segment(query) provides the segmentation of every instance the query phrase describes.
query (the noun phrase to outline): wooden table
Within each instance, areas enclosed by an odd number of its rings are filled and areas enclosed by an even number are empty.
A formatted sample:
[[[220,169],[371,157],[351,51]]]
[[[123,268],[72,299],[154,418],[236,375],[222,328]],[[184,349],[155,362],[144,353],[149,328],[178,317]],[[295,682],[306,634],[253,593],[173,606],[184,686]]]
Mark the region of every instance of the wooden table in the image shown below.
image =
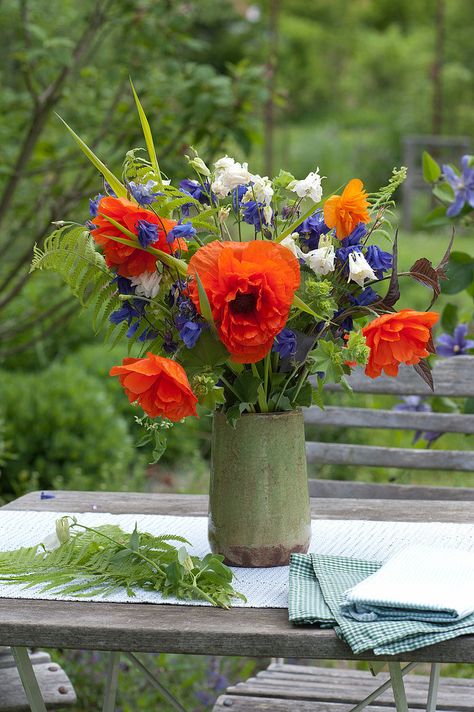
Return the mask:
[[[138,604],[0,599],[0,639],[3,645],[32,647],[40,646],[113,651],[159,652],[245,656],[380,660],[369,652],[357,656],[331,631],[310,626],[296,627],[289,624],[287,609],[254,609],[234,608],[229,611],[208,607]],[[54,499],[40,499],[40,493],[31,493],[8,504],[3,509],[69,512],[97,512],[186,515],[205,516],[207,512],[207,496],[182,495],[56,491]],[[312,504],[312,518],[331,519],[358,519],[396,521],[473,523],[474,503],[332,499],[314,500]],[[430,662],[461,662],[474,663],[474,636],[465,636],[397,656],[391,660]]]

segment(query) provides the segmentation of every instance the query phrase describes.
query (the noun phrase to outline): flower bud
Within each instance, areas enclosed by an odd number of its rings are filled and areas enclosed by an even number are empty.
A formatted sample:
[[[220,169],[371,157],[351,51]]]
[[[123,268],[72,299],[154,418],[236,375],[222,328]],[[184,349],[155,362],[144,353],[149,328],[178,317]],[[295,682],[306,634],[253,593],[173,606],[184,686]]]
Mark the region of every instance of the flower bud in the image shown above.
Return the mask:
[[[68,517],[62,517],[56,521],[56,534],[59,540],[60,544],[66,543],[70,538],[70,529]]]
[[[190,164],[198,173],[203,175],[209,177],[211,173],[209,169],[204,162],[200,157],[196,156],[195,158],[191,159],[188,158]]]

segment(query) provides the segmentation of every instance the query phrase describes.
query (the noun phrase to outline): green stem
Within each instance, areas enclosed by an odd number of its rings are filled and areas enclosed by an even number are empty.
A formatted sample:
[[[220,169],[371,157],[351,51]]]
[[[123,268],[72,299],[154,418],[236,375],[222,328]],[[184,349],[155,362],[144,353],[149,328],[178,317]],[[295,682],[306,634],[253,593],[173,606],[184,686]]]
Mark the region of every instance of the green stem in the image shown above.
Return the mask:
[[[271,351],[269,351],[265,357],[264,364],[264,389],[265,399],[268,405],[268,393],[269,377],[271,370]]]
[[[258,387],[258,402],[261,412],[264,413],[268,412],[268,405],[261,381]],[[258,371],[256,364],[252,362],[251,366],[252,372],[257,378],[262,379]]]
[[[309,372],[307,368],[305,367],[299,377],[294,398],[294,401],[296,401],[300,391],[307,377]]]

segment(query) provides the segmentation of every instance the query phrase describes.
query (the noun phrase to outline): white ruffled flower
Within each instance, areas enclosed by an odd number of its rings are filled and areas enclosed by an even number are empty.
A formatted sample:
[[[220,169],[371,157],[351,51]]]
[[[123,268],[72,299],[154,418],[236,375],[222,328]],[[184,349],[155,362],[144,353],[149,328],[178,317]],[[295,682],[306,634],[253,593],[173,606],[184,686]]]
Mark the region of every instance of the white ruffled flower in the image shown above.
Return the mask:
[[[264,205],[263,212],[265,224],[270,225],[273,217],[273,212],[272,208],[268,205]]]
[[[243,196],[242,201],[244,203],[255,200],[254,201],[270,206],[274,192],[271,180],[266,176],[262,177],[257,174],[252,176],[252,185]]]
[[[224,223],[227,219],[230,213],[231,208],[232,207],[228,206],[226,207],[222,207],[219,211],[218,215],[218,219],[220,223]]]
[[[153,272],[143,272],[142,274],[130,278],[131,283],[136,289],[136,294],[153,300],[157,295],[159,291],[162,275],[156,271]]]
[[[252,180],[252,176],[248,170],[248,163],[241,164],[228,156],[225,156],[217,161],[214,165],[215,169],[215,178],[211,186],[213,192],[220,198],[226,197],[233,189],[240,185],[246,185]]]
[[[292,233],[292,234],[284,238],[279,244],[285,247],[290,250],[297,259],[305,259],[307,256],[300,248],[295,241],[299,236],[299,233]]]
[[[366,278],[376,280],[376,275],[362,253],[358,251],[354,251],[349,254],[348,260],[349,262],[349,273],[348,282],[352,280],[357,283],[360,287],[364,287],[364,282]]]
[[[317,168],[315,172],[311,172],[302,180],[295,180],[288,184],[288,189],[296,193],[301,198],[309,197],[316,203],[320,202],[322,195],[321,177],[319,174],[319,168]]]
[[[330,238],[326,240],[325,236],[321,236],[318,248],[306,254],[305,257],[306,262],[311,269],[317,274],[322,275],[326,275],[335,270],[335,250]]]

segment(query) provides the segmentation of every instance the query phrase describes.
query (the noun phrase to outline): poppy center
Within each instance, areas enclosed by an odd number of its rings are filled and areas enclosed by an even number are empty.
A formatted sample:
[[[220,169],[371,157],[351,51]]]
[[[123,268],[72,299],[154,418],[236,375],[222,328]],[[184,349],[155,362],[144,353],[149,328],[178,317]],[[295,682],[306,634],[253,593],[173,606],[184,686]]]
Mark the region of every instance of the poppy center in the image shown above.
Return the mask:
[[[244,293],[238,292],[235,298],[230,305],[231,310],[235,313],[241,313],[243,314],[251,312],[255,310],[256,302],[256,295],[252,293]]]

